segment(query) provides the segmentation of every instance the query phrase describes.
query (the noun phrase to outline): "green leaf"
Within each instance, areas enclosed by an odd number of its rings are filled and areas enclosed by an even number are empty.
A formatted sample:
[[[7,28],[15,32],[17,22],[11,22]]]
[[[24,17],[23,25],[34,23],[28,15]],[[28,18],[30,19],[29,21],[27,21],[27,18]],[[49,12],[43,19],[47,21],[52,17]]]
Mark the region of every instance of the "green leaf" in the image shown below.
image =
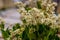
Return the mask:
[[[26,23],[26,20],[25,19],[21,20],[24,22],[22,23]]]
[[[30,10],[32,9],[27,6],[29,5],[26,5],[25,10],[28,12]]]
[[[0,25],[1,30],[4,29],[4,24],[3,21]]]
[[[30,28],[26,27],[22,34],[22,39],[25,40],[29,40],[28,33],[29,33],[29,29]]]
[[[0,31],[2,31],[2,35],[4,39],[7,39],[9,36],[8,32],[7,32],[3,30]]]
[[[18,23],[13,26],[13,31],[15,31],[15,30],[20,28],[20,24]]]
[[[37,1],[37,5],[38,9],[41,9],[41,5],[40,2]]]
[[[10,36],[10,31],[7,27],[6,31]]]

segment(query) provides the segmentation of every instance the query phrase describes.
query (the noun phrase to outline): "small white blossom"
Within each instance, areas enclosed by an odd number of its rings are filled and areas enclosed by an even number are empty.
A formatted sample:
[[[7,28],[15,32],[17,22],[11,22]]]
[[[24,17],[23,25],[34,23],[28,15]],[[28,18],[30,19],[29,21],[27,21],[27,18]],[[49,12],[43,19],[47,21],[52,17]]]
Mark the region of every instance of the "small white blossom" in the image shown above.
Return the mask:
[[[21,20],[25,19],[26,20],[26,25],[30,25],[30,24],[37,25],[37,23],[40,23],[40,24],[46,24],[46,25],[49,25],[50,27],[55,28],[55,27],[59,27],[60,25],[59,24],[60,24],[60,17],[59,17],[60,15],[59,16],[56,16],[54,13],[55,13],[54,10],[55,10],[55,7],[57,4],[55,2],[52,2],[52,0],[37,0],[38,2],[40,2],[42,8],[41,9],[39,9],[36,7],[31,8],[31,10],[28,11],[28,12],[25,10],[25,8],[24,8],[24,4],[22,3],[23,5],[21,5],[19,6],[19,10],[18,10],[20,13],[21,14],[22,18]],[[29,1],[33,1],[33,0],[29,0]],[[24,26],[25,24],[23,23]],[[59,20],[57,21],[57,20]],[[50,24],[50,25],[49,24]]]
[[[3,18],[1,16],[0,19],[0,25],[3,21],[3,24],[5,22]]]

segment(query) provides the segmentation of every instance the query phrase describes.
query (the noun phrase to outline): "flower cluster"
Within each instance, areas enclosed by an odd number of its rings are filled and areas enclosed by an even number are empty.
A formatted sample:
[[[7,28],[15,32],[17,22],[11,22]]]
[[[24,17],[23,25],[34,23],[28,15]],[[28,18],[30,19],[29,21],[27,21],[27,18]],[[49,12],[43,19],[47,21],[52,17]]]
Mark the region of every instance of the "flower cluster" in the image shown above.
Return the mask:
[[[17,7],[19,7],[18,11],[21,15],[21,19],[22,23],[21,25],[19,24],[15,24],[12,29],[2,30],[2,34],[5,39],[6,40],[60,40],[58,36],[56,35],[58,30],[55,28],[59,28],[60,26],[60,13],[57,17],[54,13],[56,12],[54,12],[56,4],[57,5],[54,1],[53,3],[52,0],[29,0],[28,3],[29,1],[28,5],[25,3],[19,2],[17,3]],[[8,36],[5,36],[6,35]]]
[[[26,22],[26,25],[33,24],[33,25],[37,25],[39,22],[40,24],[46,24],[46,25],[50,25],[50,27],[59,27],[58,25],[59,25],[60,21],[58,21],[59,20],[59,17],[54,14],[56,12],[53,11],[55,10],[55,7],[57,4],[55,2],[52,2],[52,0],[38,0],[36,1],[38,4],[37,4],[38,6],[40,5],[41,8],[40,9],[38,7],[34,7],[33,8],[31,7],[31,9],[27,12],[27,10],[25,9],[26,4],[24,4],[21,2],[18,5],[21,4],[20,6],[18,6],[19,7],[18,12],[20,12],[21,15],[21,20]],[[32,0],[29,1],[30,3]],[[59,22],[57,23],[57,21]],[[38,5],[38,4],[40,4]],[[23,6],[21,7],[21,6]],[[32,5],[33,5],[33,4]],[[60,15],[59,15],[60,16]],[[24,23],[24,22],[23,23]]]

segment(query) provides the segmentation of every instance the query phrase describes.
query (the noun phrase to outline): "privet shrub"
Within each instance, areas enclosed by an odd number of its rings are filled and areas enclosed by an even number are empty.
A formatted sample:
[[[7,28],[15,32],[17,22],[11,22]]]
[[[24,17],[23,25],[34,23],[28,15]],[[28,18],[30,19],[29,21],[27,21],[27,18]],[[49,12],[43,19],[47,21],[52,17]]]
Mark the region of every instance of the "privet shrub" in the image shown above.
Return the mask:
[[[60,13],[57,17],[54,13],[56,12],[54,12],[56,4],[57,5],[54,1],[53,3],[52,0],[34,0],[36,1],[33,0],[34,3],[36,4],[36,7],[32,7],[21,2],[17,3],[17,7],[19,7],[18,11],[21,15],[21,19],[22,23],[20,24],[18,24],[18,23],[14,25],[12,29],[7,28],[5,31],[3,27],[3,29],[1,29],[2,35],[5,40],[60,40],[60,39],[57,34],[58,32],[58,28],[60,27],[59,23],[60,25]],[[29,0],[29,4],[33,1],[32,0]],[[4,27],[3,24],[2,26]],[[32,3],[32,5],[33,5],[33,4]],[[1,26],[1,28],[2,28],[2,27]]]

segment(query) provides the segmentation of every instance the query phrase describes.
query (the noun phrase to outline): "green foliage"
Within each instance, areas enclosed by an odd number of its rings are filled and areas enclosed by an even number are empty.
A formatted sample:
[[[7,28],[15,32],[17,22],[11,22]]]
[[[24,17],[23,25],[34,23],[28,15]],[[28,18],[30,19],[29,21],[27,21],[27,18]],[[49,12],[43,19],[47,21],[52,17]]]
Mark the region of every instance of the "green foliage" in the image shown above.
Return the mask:
[[[27,12],[32,9],[29,7],[28,8],[28,4],[27,6],[26,4],[25,9]]]
[[[9,40],[6,38],[9,38],[11,34],[11,32],[10,32],[13,28],[13,32],[14,31],[19,28],[20,28],[20,24],[18,23],[14,25],[12,29],[8,29],[8,27],[5,31],[4,28],[4,24],[1,24],[1,29],[2,35],[4,39],[5,40]]]
[[[22,23],[26,23],[26,20],[25,19],[21,20],[24,22]]]
[[[41,9],[41,5],[39,1],[37,1],[37,5],[38,9]]]
[[[20,24],[18,23],[13,26],[13,31],[14,31],[19,28],[20,28]]]
[[[36,26],[34,25],[33,24],[34,28],[32,26],[33,25],[26,27],[25,32],[24,30],[22,37],[23,35],[22,40],[51,40],[49,39],[54,40],[60,40],[58,36],[56,35],[57,31],[57,29],[53,29],[48,26],[43,24],[44,25],[41,24],[37,25]],[[35,27],[35,31],[31,30],[34,32],[29,33],[29,31],[31,27],[34,29]],[[39,29],[36,28],[37,26],[38,28]],[[30,27],[30,28],[29,29],[29,27]]]
[[[2,35],[5,40],[7,40],[7,38],[8,38],[10,33],[9,32],[8,30],[4,31],[5,30],[0,30],[2,31]]]
[[[0,29],[4,29],[4,24],[3,21],[0,25]]]
[[[22,40],[60,40],[60,38],[56,35],[58,31],[58,29],[53,29],[48,26],[50,25],[38,24],[36,25],[25,25],[25,30],[21,33],[23,34],[16,34],[14,37],[18,38],[16,39],[19,40],[20,37]],[[5,30],[2,29],[1,32],[2,30],[2,35],[5,40],[7,40],[7,38],[9,38],[11,36],[10,31],[8,28]],[[13,26],[12,30],[13,28],[13,32],[16,30],[21,28],[19,24],[15,24],[15,26]],[[11,38],[10,40],[12,40]]]
[[[0,28],[1,28],[2,35],[5,40],[60,40],[60,38],[57,36],[57,33],[58,33],[58,28],[51,28],[50,25],[45,25],[45,23],[44,24],[41,24],[39,23],[40,20],[34,26],[33,24],[27,24],[27,22],[26,19],[22,18],[21,20],[22,20],[23,23],[23,25],[21,25],[18,23],[14,25],[12,29],[9,29],[8,28],[6,30],[4,30],[4,24],[2,23],[2,24],[0,24]],[[41,2],[37,1],[37,7],[38,7],[38,9],[42,9],[43,7],[41,6]],[[31,8],[30,7],[28,7],[28,5],[26,5],[25,9],[27,11],[27,14],[29,10],[31,10]],[[34,19],[34,17],[31,18]],[[27,18],[30,19],[30,18]],[[28,17],[27,15],[26,15]],[[14,39],[14,38],[16,38]],[[35,11],[34,11],[35,12]],[[46,15],[46,14],[45,14]],[[30,17],[30,16],[29,16]],[[33,22],[33,21],[32,21]]]
[[[29,28],[27,26],[22,34],[22,39],[25,40],[29,40],[28,34],[29,32]]]

